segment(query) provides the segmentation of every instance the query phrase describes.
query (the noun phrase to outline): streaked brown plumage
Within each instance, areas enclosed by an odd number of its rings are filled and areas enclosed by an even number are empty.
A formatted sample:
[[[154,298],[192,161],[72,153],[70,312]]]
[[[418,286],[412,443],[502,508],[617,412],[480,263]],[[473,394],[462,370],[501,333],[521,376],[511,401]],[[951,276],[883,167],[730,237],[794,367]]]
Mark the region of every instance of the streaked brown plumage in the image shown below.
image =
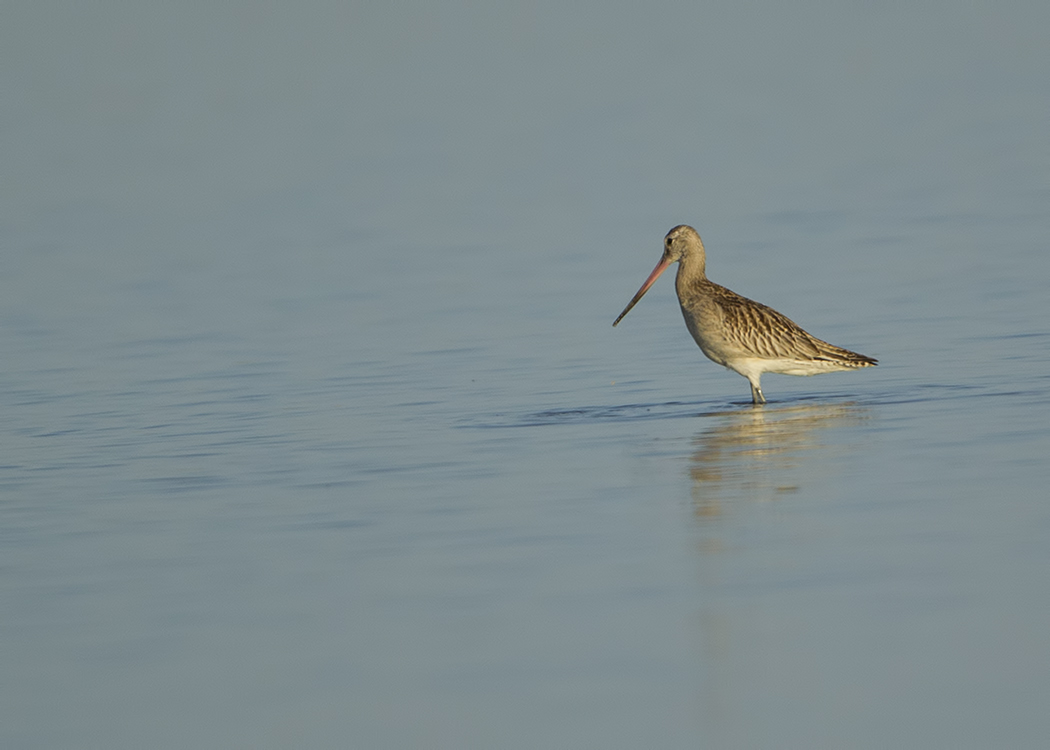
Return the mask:
[[[675,262],[680,263],[676,278],[676,290],[686,324],[695,341],[708,358],[746,377],[750,382],[753,404],[766,403],[759,381],[763,372],[804,376],[840,370],[848,370],[877,365],[877,360],[830,344],[814,337],[785,316],[769,307],[741,296],[709,280],[705,272],[706,259],[704,247],[696,229],[680,224],[665,235],[663,257],[649,277],[613,324],[617,325],[641,298],[668,266]]]

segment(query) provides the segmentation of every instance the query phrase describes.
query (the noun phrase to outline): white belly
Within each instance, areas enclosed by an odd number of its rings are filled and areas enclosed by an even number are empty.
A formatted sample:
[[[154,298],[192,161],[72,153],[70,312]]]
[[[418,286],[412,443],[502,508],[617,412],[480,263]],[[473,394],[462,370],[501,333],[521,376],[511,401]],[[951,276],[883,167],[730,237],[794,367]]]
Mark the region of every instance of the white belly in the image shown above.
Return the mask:
[[[798,376],[809,376],[839,370],[845,370],[850,368],[823,360],[808,361],[789,359],[741,358],[734,358],[722,363],[728,368],[749,379],[766,372]]]

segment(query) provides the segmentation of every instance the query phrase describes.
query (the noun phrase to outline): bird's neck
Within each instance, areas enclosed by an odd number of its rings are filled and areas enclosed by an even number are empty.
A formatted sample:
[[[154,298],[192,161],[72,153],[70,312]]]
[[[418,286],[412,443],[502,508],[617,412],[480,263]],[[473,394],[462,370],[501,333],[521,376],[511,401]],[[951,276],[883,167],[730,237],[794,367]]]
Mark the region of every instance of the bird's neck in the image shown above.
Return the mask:
[[[706,280],[705,265],[705,257],[703,253],[686,255],[681,258],[677,272],[676,279],[676,287],[680,287],[701,282]]]

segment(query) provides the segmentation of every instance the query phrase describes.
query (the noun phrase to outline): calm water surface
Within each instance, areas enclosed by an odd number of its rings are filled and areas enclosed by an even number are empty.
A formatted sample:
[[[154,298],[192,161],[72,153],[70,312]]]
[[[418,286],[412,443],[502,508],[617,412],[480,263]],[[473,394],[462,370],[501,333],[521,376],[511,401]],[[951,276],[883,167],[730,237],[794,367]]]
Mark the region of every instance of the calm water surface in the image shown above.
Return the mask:
[[[94,10],[18,5],[2,26],[5,173],[0,191],[0,746],[6,748],[279,747],[741,748],[1042,747],[1050,736],[1050,298],[1050,162],[1045,125],[1050,99],[1045,4],[944,6],[890,13],[811,4],[755,9],[505,10],[406,4],[361,11],[319,2],[266,12],[251,4],[127,12],[106,2]],[[700,228],[712,279],[777,308],[820,337],[880,359],[874,370],[804,379],[766,376],[767,406],[751,408],[746,380],[703,359],[683,326],[670,280],[664,278],[615,331],[610,324],[658,259],[664,231],[684,221]]]

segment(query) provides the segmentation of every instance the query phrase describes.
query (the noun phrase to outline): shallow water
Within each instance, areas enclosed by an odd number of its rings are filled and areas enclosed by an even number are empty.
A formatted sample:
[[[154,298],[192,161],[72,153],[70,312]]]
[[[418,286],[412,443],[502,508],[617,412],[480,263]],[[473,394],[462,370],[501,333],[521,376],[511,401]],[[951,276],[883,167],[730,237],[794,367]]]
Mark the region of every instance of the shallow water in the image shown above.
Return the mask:
[[[0,206],[0,435],[0,744],[4,747],[1035,747],[1050,734],[1050,502],[1050,365],[1048,212],[1046,7],[942,6],[894,13],[805,6],[676,11],[547,8],[533,11],[397,5],[369,11],[315,3],[277,11],[186,6],[145,11],[14,8],[0,31],[9,123],[0,136],[9,156]],[[700,228],[712,279],[777,308],[820,337],[880,359],[877,369],[807,378],[764,377],[768,406],[752,408],[746,380],[705,360],[682,325],[670,279],[662,279],[615,330],[610,324],[659,257],[663,232],[682,221]]]

